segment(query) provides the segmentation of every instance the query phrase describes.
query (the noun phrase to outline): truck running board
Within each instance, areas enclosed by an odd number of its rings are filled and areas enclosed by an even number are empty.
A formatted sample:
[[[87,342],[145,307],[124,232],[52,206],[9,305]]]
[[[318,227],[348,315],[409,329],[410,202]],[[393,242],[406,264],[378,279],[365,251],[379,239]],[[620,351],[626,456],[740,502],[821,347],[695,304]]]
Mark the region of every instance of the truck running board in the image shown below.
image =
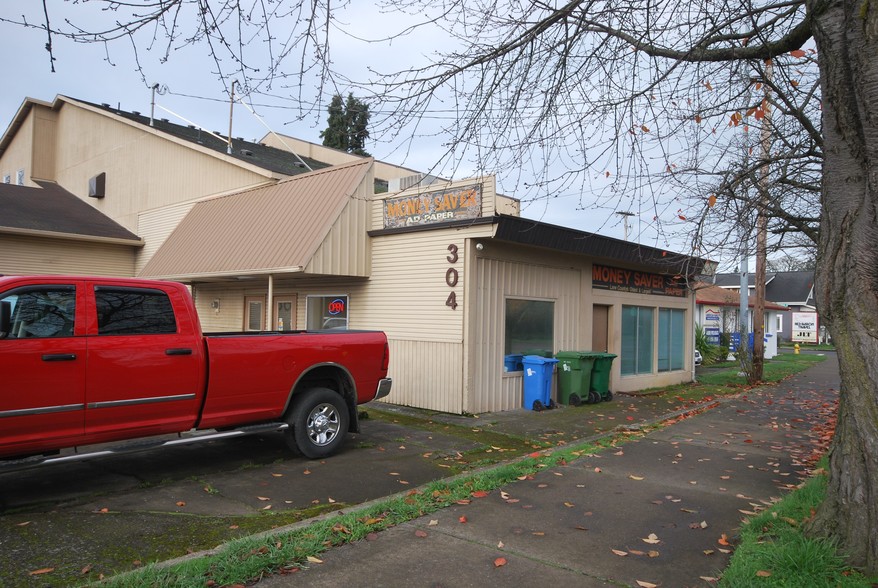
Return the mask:
[[[20,459],[0,460],[0,473],[29,469],[43,466],[87,460],[99,457],[144,451],[163,447],[183,445],[263,433],[279,432],[288,429],[289,425],[283,422],[273,422],[239,427],[231,430],[217,431],[189,431],[182,433],[171,439],[165,437],[157,439],[142,439],[110,447],[102,445],[76,447],[72,449],[73,453],[56,455],[36,455]],[[91,446],[95,449],[86,449]],[[79,452],[82,448],[86,451]]]

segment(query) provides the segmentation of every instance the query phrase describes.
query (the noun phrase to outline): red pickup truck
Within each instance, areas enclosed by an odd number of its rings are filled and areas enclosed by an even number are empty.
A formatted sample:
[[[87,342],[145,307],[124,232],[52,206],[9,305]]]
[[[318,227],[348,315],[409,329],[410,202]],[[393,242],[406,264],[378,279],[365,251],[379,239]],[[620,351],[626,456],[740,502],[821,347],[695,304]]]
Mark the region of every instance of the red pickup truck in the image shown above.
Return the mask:
[[[323,458],[339,450],[348,431],[358,431],[357,405],[389,395],[392,381],[387,376],[389,353],[385,334],[377,331],[316,331],[203,334],[191,295],[184,285],[172,282],[117,278],[45,276],[0,276],[0,461],[0,465],[79,459],[84,454],[60,455],[62,449],[138,438],[151,438],[144,445],[174,444],[273,430],[282,431],[289,446],[309,458]],[[102,447],[99,453],[116,452]]]

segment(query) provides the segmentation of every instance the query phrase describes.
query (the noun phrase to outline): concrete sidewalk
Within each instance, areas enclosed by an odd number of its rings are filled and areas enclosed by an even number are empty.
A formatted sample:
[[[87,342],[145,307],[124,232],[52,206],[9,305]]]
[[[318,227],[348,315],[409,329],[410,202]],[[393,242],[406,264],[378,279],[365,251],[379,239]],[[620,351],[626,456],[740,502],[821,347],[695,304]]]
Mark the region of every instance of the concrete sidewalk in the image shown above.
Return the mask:
[[[588,456],[512,484],[466,505],[456,505],[377,534],[374,538],[330,550],[319,557],[324,562],[290,574],[267,577],[258,582],[258,588],[325,585],[362,586],[483,587],[544,584],[552,587],[637,586],[639,581],[665,587],[709,586],[727,564],[742,520],[748,512],[759,511],[804,479],[819,433],[814,427],[826,423],[835,411],[839,383],[837,359],[831,353],[826,361],[777,385],[763,387],[597,456]],[[498,558],[505,558],[505,565],[494,565]]]

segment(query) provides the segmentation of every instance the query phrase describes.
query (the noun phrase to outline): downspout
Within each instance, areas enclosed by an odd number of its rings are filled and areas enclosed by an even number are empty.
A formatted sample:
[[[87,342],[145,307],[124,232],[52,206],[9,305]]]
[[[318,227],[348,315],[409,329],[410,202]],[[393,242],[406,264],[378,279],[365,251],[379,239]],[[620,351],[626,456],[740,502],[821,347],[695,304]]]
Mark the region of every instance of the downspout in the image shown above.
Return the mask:
[[[274,288],[273,279],[273,274],[268,274],[268,288],[266,310],[267,317],[266,330],[269,331],[274,331],[276,326],[274,319],[273,292]]]
[[[694,355],[695,347],[695,333],[696,325],[700,323],[700,320],[696,318],[697,306],[697,296],[695,291],[692,291],[691,296],[692,297],[691,304],[691,309],[693,321],[693,328],[691,332],[692,340],[691,350],[689,354],[690,360],[692,363],[692,382],[696,382],[696,378],[695,353]]]

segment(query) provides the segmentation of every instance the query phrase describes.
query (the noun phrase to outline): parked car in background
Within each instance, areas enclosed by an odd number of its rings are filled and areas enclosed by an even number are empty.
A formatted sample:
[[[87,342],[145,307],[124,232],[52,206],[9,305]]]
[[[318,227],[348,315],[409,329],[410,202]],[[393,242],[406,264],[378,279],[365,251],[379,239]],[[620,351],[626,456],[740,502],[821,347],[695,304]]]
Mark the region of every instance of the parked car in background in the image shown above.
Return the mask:
[[[694,365],[697,367],[702,365],[702,356],[699,350],[696,349],[694,352]]]

